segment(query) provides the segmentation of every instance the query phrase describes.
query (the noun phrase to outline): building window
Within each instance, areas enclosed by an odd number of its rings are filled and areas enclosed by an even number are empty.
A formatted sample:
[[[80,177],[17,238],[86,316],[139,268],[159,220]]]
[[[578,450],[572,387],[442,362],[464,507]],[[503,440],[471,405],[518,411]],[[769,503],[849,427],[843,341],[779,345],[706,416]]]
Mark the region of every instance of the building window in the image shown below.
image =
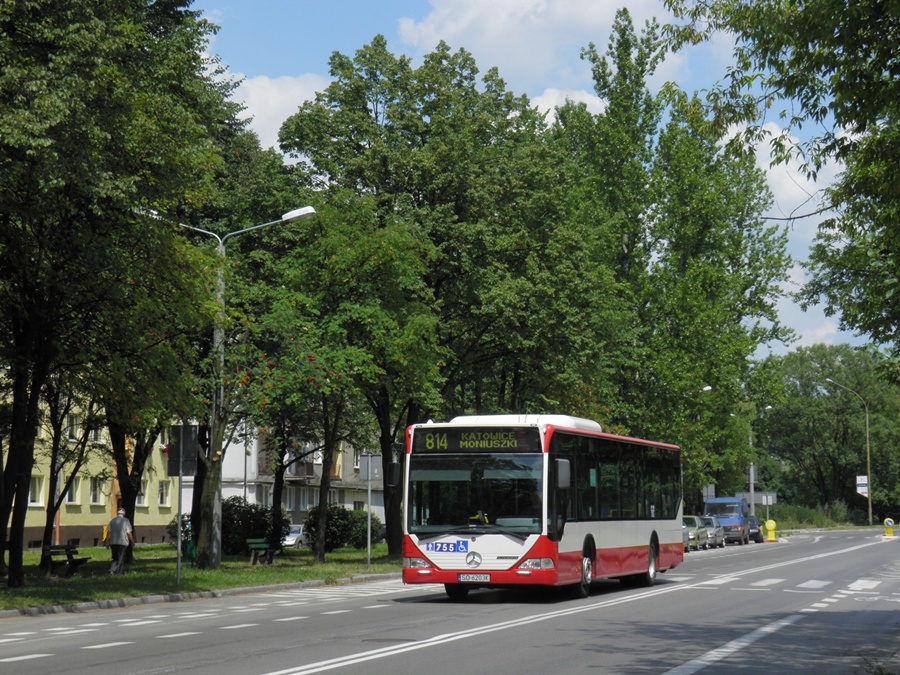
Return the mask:
[[[73,414],[69,414],[67,417],[67,436],[69,440],[78,440],[79,419],[77,415]]]
[[[92,477],[90,485],[90,497],[92,505],[102,505],[105,503],[104,496],[104,479],[97,477]]]
[[[268,484],[259,484],[257,487],[257,493],[258,503],[264,507],[269,508],[272,502],[271,495],[271,486]]]
[[[159,483],[158,497],[159,495],[158,505],[162,507],[168,507],[169,503],[170,481],[166,480],[161,480]]]
[[[353,510],[358,511],[365,511],[366,509],[366,503],[362,501],[354,501],[353,504]]]
[[[149,481],[145,480],[142,480],[140,490],[136,496],[135,505],[137,507],[146,507],[147,505],[146,494],[148,490],[149,485]]]
[[[89,440],[93,443],[99,443],[101,439],[100,436],[100,427],[95,427],[90,429],[89,434]]]
[[[28,504],[32,506],[39,506],[43,504],[42,497],[42,486],[43,480],[41,476],[32,476],[31,479],[29,489]]]
[[[359,448],[353,448],[353,468],[358,471],[362,467],[360,466],[361,462],[360,459],[362,452]]]
[[[76,476],[72,478],[72,481],[66,495],[66,505],[80,505],[80,477]]]

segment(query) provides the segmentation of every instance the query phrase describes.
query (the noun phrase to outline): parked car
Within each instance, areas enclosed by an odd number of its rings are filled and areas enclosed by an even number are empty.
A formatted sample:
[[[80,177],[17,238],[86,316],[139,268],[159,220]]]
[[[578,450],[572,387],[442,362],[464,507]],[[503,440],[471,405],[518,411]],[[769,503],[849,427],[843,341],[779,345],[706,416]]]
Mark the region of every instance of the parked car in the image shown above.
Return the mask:
[[[683,525],[687,526],[690,544],[690,548],[695,550],[704,549],[708,549],[709,545],[708,533],[704,525],[699,516],[690,515],[688,516],[683,516]]]
[[[289,533],[285,536],[282,544],[283,548],[301,548],[307,546],[304,524],[298,524],[296,525],[291,525]]]
[[[689,532],[687,527],[683,522],[682,528],[684,552],[688,552],[691,546]]]
[[[762,543],[764,540],[764,536],[760,522],[756,516],[749,516],[749,538],[758,543]]]
[[[708,536],[709,546],[714,548],[719,547],[724,548],[725,544],[725,537],[724,528],[715,516],[701,516],[702,521],[707,530]]]

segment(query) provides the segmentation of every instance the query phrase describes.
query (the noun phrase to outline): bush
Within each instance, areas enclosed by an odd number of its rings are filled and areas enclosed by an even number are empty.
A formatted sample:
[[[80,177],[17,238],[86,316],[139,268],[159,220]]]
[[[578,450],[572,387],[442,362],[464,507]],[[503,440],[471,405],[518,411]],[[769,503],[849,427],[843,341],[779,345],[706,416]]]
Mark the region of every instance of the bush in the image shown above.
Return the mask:
[[[368,544],[367,532],[368,516],[368,511],[356,510],[351,512],[351,528],[349,537],[346,543],[351,547],[357,549],[366,549]],[[382,524],[379,518],[374,514],[372,514],[371,521],[371,540],[372,544],[377,543]]]
[[[224,500],[222,504],[222,550],[224,554],[237,555],[246,552],[246,539],[264,537],[268,540],[272,540],[272,511],[260,505],[249,503],[241,497],[234,496]],[[289,530],[289,522],[288,518],[283,518],[276,538],[280,541]]]
[[[844,502],[837,500],[831,509],[816,508],[783,504],[779,503],[771,507],[770,518],[776,521],[778,530],[793,529],[826,528],[850,525],[853,521],[860,522],[858,516],[851,513]],[[759,510],[756,515],[760,515]]]
[[[350,537],[352,526],[352,512],[342,506],[333,504],[328,506],[325,537],[325,552],[331,552],[346,545]],[[314,507],[309,510],[305,524],[308,540],[313,547],[318,538],[318,517],[319,511],[318,507]]]
[[[182,545],[192,539],[191,522],[191,518],[190,514],[182,514]],[[178,538],[177,523],[177,516],[170,521],[166,528],[167,534],[173,546],[174,546]]]

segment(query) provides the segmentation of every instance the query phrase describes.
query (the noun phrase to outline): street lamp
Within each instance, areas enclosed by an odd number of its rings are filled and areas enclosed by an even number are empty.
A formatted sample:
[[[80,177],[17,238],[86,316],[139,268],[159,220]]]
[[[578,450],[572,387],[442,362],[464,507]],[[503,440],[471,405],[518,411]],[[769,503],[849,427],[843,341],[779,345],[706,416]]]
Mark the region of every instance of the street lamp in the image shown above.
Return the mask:
[[[282,215],[280,219],[228,233],[222,236],[216,233],[178,222],[179,226],[212,236],[218,241],[217,252],[221,262],[224,262],[226,255],[225,245],[228,239],[244,233],[278,224],[295,222],[312,218],[317,214],[315,210],[311,205],[292,210]],[[217,272],[216,289],[216,298],[218,319],[215,326],[213,342],[213,349],[220,372],[224,367],[224,286],[223,265],[220,264]],[[221,403],[223,392],[221,383],[220,388],[214,391],[213,406],[214,417],[217,410],[217,405]],[[214,429],[214,419],[210,423],[210,438]]]
[[[214,327],[213,344],[213,351],[219,374],[219,384],[213,391],[210,420],[209,440],[211,445],[218,434],[217,426],[220,415],[220,408],[224,400],[224,386],[221,375],[224,370],[225,351],[224,346],[224,297],[225,285],[223,271],[226,252],[226,242],[237,235],[275,225],[310,219],[316,215],[315,209],[309,205],[284,213],[280,219],[221,235],[211,231],[177,222],[176,225],[211,236],[218,242],[217,251],[220,261],[216,281],[217,320]],[[221,560],[221,463],[218,469],[219,474],[213,516],[213,529],[211,558],[214,566],[218,566]],[[221,461],[221,447],[217,447],[212,461]]]
[[[753,462],[751,460],[749,471],[750,515],[755,516],[755,467]],[[753,419],[750,419],[748,423],[748,444],[750,449],[751,459],[753,456],[753,442],[752,425]],[[772,409],[772,405],[766,405],[763,411],[768,411]]]
[[[866,422],[866,452],[867,474],[868,521],[870,526],[873,524],[872,498],[871,462],[870,457],[869,409],[867,401],[856,391],[829,378],[825,378],[826,381],[846,390],[852,393],[863,402],[865,408]]]

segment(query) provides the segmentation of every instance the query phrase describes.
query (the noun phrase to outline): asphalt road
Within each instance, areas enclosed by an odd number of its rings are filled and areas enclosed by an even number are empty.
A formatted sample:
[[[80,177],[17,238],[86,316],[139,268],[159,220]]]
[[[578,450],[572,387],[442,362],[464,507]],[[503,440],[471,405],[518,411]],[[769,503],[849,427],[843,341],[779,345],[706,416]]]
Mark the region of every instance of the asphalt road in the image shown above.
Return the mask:
[[[466,602],[450,603],[439,586],[404,586],[398,579],[332,587],[307,588],[106,610],[0,619],[0,674],[97,673],[301,674],[324,672],[372,674],[427,673],[434,675],[473,673],[735,673],[856,673],[895,672],[899,666],[897,637],[900,633],[900,539],[887,540],[874,532],[802,533],[779,542],[687,553],[684,564],[666,574],[650,589],[629,589],[613,581],[596,583],[589,599],[573,600],[563,589],[473,591]]]

